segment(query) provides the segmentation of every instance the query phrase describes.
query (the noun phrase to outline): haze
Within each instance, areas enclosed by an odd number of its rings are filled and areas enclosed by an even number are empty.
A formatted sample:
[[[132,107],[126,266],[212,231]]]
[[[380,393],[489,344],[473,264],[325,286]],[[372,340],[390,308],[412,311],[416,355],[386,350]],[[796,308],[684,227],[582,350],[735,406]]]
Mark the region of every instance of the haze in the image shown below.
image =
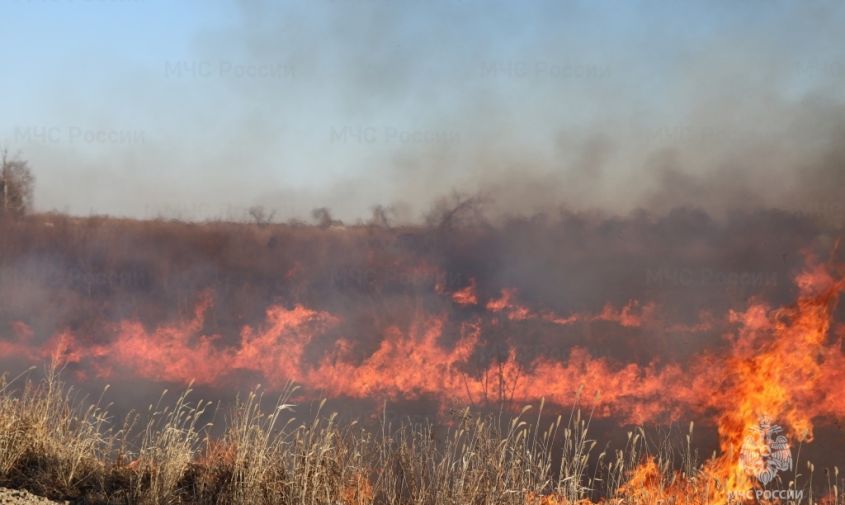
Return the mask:
[[[367,217],[373,204],[391,205],[407,220],[419,218],[436,198],[454,191],[482,194],[504,212],[530,212],[556,206],[621,213],[644,207],[659,211],[678,206],[700,207],[715,213],[748,205],[794,209],[837,208],[845,177],[843,143],[844,48],[845,7],[837,1],[672,2],[667,0],[510,2],[467,0],[420,2],[386,0],[248,1],[7,1],[0,42],[7,48],[0,94],[3,98],[2,144],[30,161],[38,178],[36,204],[38,211],[193,219],[240,218],[251,205],[262,205],[277,212],[277,218],[308,217],[312,208],[326,206],[345,221]]]

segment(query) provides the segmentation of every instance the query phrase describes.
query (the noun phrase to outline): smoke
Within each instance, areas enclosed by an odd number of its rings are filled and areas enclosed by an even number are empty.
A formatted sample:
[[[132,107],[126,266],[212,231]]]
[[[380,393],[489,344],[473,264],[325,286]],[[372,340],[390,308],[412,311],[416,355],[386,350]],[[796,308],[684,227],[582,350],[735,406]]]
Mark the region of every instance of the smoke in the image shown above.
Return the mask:
[[[36,200],[40,209],[141,218],[181,218],[184,222],[41,214],[23,222],[0,222],[0,354],[11,368],[59,357],[77,380],[119,381],[129,391],[138,380],[182,384],[194,379],[214,395],[292,379],[305,384],[311,395],[368,403],[401,401],[403,411],[426,412],[452,404],[506,402],[521,387],[516,403],[544,397],[567,406],[586,382],[598,417],[618,417],[620,422],[706,418],[713,406],[690,392],[703,357],[730,356],[739,313],[751,308],[789,306],[800,293],[795,281],[809,257],[827,257],[843,230],[845,173],[842,46],[834,45],[845,14],[839,2],[641,3],[636,8],[581,2],[388,2],[361,0],[300,3],[240,2],[195,31],[182,49],[129,53],[110,71],[97,73],[94,85],[62,75],[48,79],[32,111],[11,110],[8,143],[21,148],[39,176]],[[243,224],[255,204],[277,220],[302,219],[308,222]],[[841,307],[821,348],[843,338]],[[835,423],[841,415],[823,389],[821,412]],[[154,1],[124,6],[146,16],[163,6]],[[679,385],[679,395],[666,394],[665,384]],[[100,107],[78,98],[96,95]]]
[[[55,213],[0,223],[0,359],[8,372],[56,359],[87,390],[105,382],[115,384],[119,409],[128,410],[153,398],[163,386],[179,389],[194,381],[206,398],[223,399],[262,383],[273,391],[292,380],[304,386],[302,402],[327,396],[349,415],[371,412],[385,400],[394,413],[434,415],[451,405],[516,408],[545,397],[555,412],[579,402],[601,419],[602,430],[627,423],[664,423],[692,419],[706,425],[714,420],[711,412],[730,413],[731,403],[724,384],[740,391],[744,383],[731,374],[728,357],[753,354],[753,345],[737,345],[738,334],[770,346],[789,337],[776,333],[777,326],[759,320],[777,320],[808,286],[798,276],[807,269],[807,257],[826,257],[839,233],[817,216],[778,210],[734,211],[723,218],[686,207],[655,215],[641,210],[624,216],[562,211],[488,220],[482,209],[489,202],[459,195],[444,200],[430,211],[428,225],[388,227],[385,223],[344,227],[327,218],[325,226],[120,220],[115,218],[76,218]],[[825,325],[814,335],[814,349],[802,351],[805,358],[823,355],[823,362],[813,361],[813,379],[788,404],[820,424],[820,436],[828,437],[845,410],[828,388],[837,384],[843,336],[842,309],[830,315],[830,330]],[[819,311],[818,324],[827,324],[827,312]]]
[[[78,220],[58,215],[46,216],[23,226],[7,223],[0,280],[7,337],[16,321],[28,324],[37,343],[71,331],[91,346],[114,340],[123,321],[138,321],[149,331],[194,320],[199,306],[205,307],[193,333],[215,337],[221,349],[237,345],[245,327],[263,328],[270,306],[303,307],[340,318],[341,323],[329,325],[304,347],[303,364],[323,361],[341,338],[349,341],[356,361],[372,355],[394,327],[406,333],[415,325],[445,325],[437,342],[448,348],[460,339],[462,325],[482,321],[479,366],[488,366],[502,348],[513,347],[525,365],[542,356],[565,360],[573,348],[584,347],[596,356],[624,362],[676,361],[721,345],[728,312],[756,299],[775,305],[789,305],[797,296],[793,279],[802,268],[807,251],[824,256],[832,247],[832,235],[814,217],[780,211],[737,212],[719,219],[701,210],[678,208],[666,214],[635,213],[623,218],[570,212],[539,214],[492,224],[475,214],[476,200],[458,200],[431,214],[431,226],[390,228],[376,226],[319,228],[304,226],[175,223],[164,221]],[[21,248],[13,244],[39,244]]]
[[[256,203],[277,211],[278,219],[307,218],[312,208],[329,207],[334,216],[348,222],[366,218],[375,204],[403,207],[407,221],[417,221],[435,199],[454,190],[489,197],[500,214],[529,214],[562,206],[578,211],[595,209],[623,215],[640,207],[661,213],[678,206],[697,207],[719,215],[734,209],[836,207],[842,180],[843,55],[841,45],[831,45],[845,13],[836,2],[677,5],[670,2],[643,2],[634,8],[583,2],[537,2],[523,9],[501,2],[385,2],[365,1],[300,3],[240,2],[226,5],[223,14],[187,29],[182,49],[129,52],[109,70],[81,78],[43,79],[62,84],[27,112],[11,111],[8,143],[31,159],[39,177],[37,200],[41,209],[55,208],[77,214],[104,213],[137,217],[240,218]],[[119,114],[103,117],[75,97],[92,93]],[[161,3],[123,5],[137,16],[153,15]],[[691,15],[703,24],[689,27]]]

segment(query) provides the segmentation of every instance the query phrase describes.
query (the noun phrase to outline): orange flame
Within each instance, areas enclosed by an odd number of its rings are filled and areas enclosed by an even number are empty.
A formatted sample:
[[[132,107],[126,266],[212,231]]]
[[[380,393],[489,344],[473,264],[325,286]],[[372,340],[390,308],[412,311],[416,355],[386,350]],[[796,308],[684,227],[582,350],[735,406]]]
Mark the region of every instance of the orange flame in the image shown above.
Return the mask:
[[[21,322],[13,326],[14,339],[0,341],[0,355],[35,361],[56,356],[66,363],[86,363],[102,378],[128,372],[147,379],[215,384],[236,370],[256,371],[276,387],[291,379],[311,390],[338,397],[415,398],[425,394],[435,396],[445,403],[479,402],[491,398],[507,398],[521,404],[543,398],[565,406],[577,400],[600,416],[615,416],[630,423],[663,422],[715,412],[722,454],[707,464],[703,476],[726,483],[718,494],[713,494],[706,503],[725,503],[729,492],[747,490],[756,484],[740,457],[743,440],[763,415],[784,426],[791,441],[812,441],[814,418],[845,418],[845,401],[838,387],[845,382],[845,356],[842,351],[843,327],[832,333],[833,311],[845,282],[831,273],[831,267],[811,261],[795,281],[800,295],[795,306],[775,308],[753,299],[745,309],[728,312],[727,320],[736,330],[726,337],[724,350],[704,352],[685,363],[626,364],[592,356],[585,348],[572,348],[566,362],[540,357],[529,363],[520,361],[515,347],[508,348],[501,359],[478,370],[469,366],[485,331],[482,316],[451,326],[447,315],[417,307],[410,324],[387,326],[377,347],[364,357],[353,357],[354,341],[336,337],[333,351],[316,360],[307,358],[309,345],[328,332],[342,330],[344,321],[338,315],[299,306],[270,305],[261,326],[243,326],[237,343],[227,345],[219,335],[203,335],[204,319],[213,306],[211,295],[202,295],[191,319],[151,329],[136,321],[123,321],[114,327],[114,338],[108,343],[89,345],[72,332],[61,332],[37,346],[31,329]],[[607,304],[600,313],[562,316],[543,310],[534,310],[516,302],[516,290],[503,289],[500,297],[481,304],[474,281],[448,297],[456,304],[477,306],[490,316],[518,320],[534,319],[564,325],[577,321],[608,321],[624,327],[641,326],[655,319],[656,305],[632,301],[618,310]],[[672,495],[690,490],[658,484],[653,461],[647,461],[631,477],[628,487]],[[713,314],[705,313],[704,328],[712,327]]]

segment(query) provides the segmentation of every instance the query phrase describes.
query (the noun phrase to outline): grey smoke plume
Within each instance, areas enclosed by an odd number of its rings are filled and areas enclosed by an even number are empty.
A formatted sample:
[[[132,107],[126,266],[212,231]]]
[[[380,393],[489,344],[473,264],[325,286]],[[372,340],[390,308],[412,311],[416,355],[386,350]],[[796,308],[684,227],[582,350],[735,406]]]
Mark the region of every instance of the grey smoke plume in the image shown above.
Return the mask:
[[[238,2],[226,18],[192,33],[188,50],[157,51],[140,61],[130,57],[98,72],[95,89],[81,89],[87,82],[68,74],[32,94],[42,104],[29,114],[11,115],[7,142],[30,158],[39,176],[39,208],[148,217],[242,218],[255,203],[276,210],[278,218],[307,217],[313,208],[327,207],[345,221],[368,217],[372,204],[401,206],[406,220],[418,220],[435,198],[455,190],[485,195],[500,213],[525,213],[561,206],[623,214],[640,207],[662,211],[684,204],[723,214],[728,209],[763,207],[829,213],[837,207],[843,182],[843,99],[845,63],[839,30],[845,18],[845,9],[838,1],[681,4],[644,1],[632,7],[581,2],[535,2],[521,7],[502,2],[324,1],[306,3]],[[144,11],[164,8],[158,2],[123,6]],[[96,108],[78,97],[94,93],[102,105]],[[42,133],[25,133],[34,124]],[[101,106],[116,112],[104,116]]]

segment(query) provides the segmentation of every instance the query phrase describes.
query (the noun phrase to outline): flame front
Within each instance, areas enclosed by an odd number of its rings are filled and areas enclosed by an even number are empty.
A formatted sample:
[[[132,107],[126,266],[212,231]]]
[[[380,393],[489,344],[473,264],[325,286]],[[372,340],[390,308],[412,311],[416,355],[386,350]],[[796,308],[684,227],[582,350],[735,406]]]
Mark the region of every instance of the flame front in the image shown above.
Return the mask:
[[[516,290],[502,289],[500,297],[482,301],[474,281],[451,294],[438,287],[437,292],[465,310],[475,310],[474,315],[455,324],[447,313],[432,312],[423,302],[413,307],[408,325],[386,325],[374,351],[362,355],[351,335],[334,338],[333,348],[316,359],[308,355],[309,344],[327,334],[344,335],[345,320],[339,315],[298,305],[271,305],[266,311],[263,324],[243,327],[236,343],[226,343],[220,335],[206,335],[201,329],[214,304],[211,294],[202,294],[191,319],[150,329],[137,321],[123,321],[113,327],[114,337],[106,343],[87,345],[81,337],[65,331],[36,346],[32,330],[22,322],[14,326],[15,338],[2,342],[0,353],[35,361],[56,357],[67,363],[85,364],[105,379],[127,371],[135,376],[155,380],[216,385],[239,369],[257,373],[276,388],[291,380],[332,397],[397,399],[430,396],[438,398],[443,405],[477,403],[499,398],[525,404],[543,398],[563,406],[578,400],[597,415],[634,423],[663,422],[689,417],[711,416],[718,429],[722,454],[705,465],[704,476],[725,483],[706,492],[703,503],[727,503],[729,493],[755,487],[754,471],[741,457],[743,441],[763,416],[783,424],[791,441],[812,441],[814,418],[845,418],[845,401],[839,393],[845,372],[841,327],[832,332],[832,314],[845,282],[832,274],[833,267],[812,261],[796,279],[799,296],[795,306],[775,308],[753,299],[743,311],[730,311],[725,319],[733,330],[726,336],[723,350],[703,352],[684,363],[624,363],[594,356],[584,347],[573,347],[564,362],[541,356],[527,363],[520,359],[514,345],[480,370],[471,366],[484,332],[510,321],[536,320],[555,325],[570,325],[580,321],[601,321],[629,328],[653,323],[658,306],[634,301],[618,309],[609,304],[599,313],[558,314],[521,305]],[[686,494],[689,490],[659,485],[653,461],[648,460],[631,477],[628,487],[659,495]],[[691,328],[711,328],[713,315],[704,313],[705,318]]]

